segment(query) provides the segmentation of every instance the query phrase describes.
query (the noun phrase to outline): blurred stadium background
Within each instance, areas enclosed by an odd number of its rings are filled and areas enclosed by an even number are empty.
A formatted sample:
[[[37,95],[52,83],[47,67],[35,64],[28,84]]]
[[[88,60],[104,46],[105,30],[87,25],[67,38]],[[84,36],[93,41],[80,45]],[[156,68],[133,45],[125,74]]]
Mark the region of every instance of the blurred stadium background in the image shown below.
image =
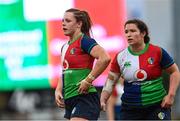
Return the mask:
[[[178,13],[180,10],[180,0],[91,0],[87,1],[83,0],[0,0],[0,120],[52,120],[63,119],[64,110],[57,107],[54,100],[54,90],[57,84],[57,82],[60,76],[60,49],[62,45],[67,39],[63,34],[61,28],[61,20],[65,10],[74,7],[80,8],[88,11],[94,24],[92,30],[93,31],[92,35],[109,53],[113,57],[117,51],[121,50],[127,46],[123,33],[123,24],[127,19],[138,18],[146,22],[150,31],[151,42],[159,45],[167,50],[172,55],[179,67],[180,67],[180,47],[179,49],[180,41],[180,14]],[[178,89],[174,104],[172,108],[172,115],[174,120],[180,119],[180,89]],[[108,68],[93,84],[95,85],[100,93],[106,77]],[[165,82],[165,87],[168,88],[168,75],[164,74]],[[100,120],[106,120],[106,114],[101,111]]]

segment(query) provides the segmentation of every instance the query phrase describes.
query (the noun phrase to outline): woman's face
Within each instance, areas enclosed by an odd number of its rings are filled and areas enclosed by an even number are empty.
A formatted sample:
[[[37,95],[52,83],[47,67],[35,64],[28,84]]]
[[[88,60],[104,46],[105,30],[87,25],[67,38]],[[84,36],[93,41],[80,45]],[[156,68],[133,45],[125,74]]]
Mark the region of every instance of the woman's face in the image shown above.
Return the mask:
[[[144,43],[144,39],[145,33],[141,33],[136,24],[130,23],[131,24],[126,24],[125,29],[125,36],[129,45],[133,45],[140,44]]]
[[[79,22],[76,21],[76,18],[75,18],[73,13],[71,12],[66,12],[64,15],[64,17],[62,21],[62,27],[64,34],[64,35],[69,36],[73,36],[73,35],[78,28],[80,28],[80,26]]]

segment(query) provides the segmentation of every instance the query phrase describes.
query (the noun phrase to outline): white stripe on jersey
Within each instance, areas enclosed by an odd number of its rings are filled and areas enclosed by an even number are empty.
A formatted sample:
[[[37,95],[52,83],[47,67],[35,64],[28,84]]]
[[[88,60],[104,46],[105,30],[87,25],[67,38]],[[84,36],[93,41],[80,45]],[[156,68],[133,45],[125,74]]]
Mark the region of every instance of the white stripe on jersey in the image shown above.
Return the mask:
[[[67,50],[68,50],[69,45],[67,41],[67,44],[66,42],[62,49],[61,56],[61,63],[63,69],[63,64],[65,55]]]
[[[139,65],[139,56],[137,55],[132,55],[128,50],[128,48],[125,49],[118,54],[117,59],[118,65],[119,63],[121,73],[124,79],[129,82],[137,81],[137,78],[135,76],[135,72],[140,68]]]

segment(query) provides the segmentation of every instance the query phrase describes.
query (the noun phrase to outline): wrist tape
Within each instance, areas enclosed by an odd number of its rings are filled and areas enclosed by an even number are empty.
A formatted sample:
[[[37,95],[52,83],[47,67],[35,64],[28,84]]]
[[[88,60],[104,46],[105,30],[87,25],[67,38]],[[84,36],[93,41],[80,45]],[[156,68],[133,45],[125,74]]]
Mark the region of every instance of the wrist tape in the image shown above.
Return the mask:
[[[92,80],[95,80],[95,77],[90,74],[87,76],[87,77]]]
[[[103,88],[103,90],[104,90],[111,94],[114,86],[115,85],[115,81],[113,80],[111,80],[108,78]]]

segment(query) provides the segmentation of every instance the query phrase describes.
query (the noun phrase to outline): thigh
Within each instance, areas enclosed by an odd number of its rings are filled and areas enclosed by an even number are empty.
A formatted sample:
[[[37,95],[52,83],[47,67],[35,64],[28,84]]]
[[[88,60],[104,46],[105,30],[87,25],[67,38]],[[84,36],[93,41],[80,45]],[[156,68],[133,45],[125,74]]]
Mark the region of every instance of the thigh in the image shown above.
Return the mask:
[[[77,105],[74,108],[72,112],[71,118],[72,117],[79,117],[84,118],[90,120],[97,120],[99,116],[100,112],[100,102],[99,97],[97,93],[89,93],[91,94],[83,95],[79,96]]]
[[[86,119],[91,120],[97,120],[99,116],[100,112],[100,104],[99,97],[97,93],[89,93],[91,94],[79,95],[76,100],[76,105],[74,105],[71,111],[70,118],[74,118],[77,117]]]
[[[71,118],[71,114],[73,109],[77,103],[77,96],[73,97],[70,98],[65,100],[65,111],[64,118],[70,119]]]

